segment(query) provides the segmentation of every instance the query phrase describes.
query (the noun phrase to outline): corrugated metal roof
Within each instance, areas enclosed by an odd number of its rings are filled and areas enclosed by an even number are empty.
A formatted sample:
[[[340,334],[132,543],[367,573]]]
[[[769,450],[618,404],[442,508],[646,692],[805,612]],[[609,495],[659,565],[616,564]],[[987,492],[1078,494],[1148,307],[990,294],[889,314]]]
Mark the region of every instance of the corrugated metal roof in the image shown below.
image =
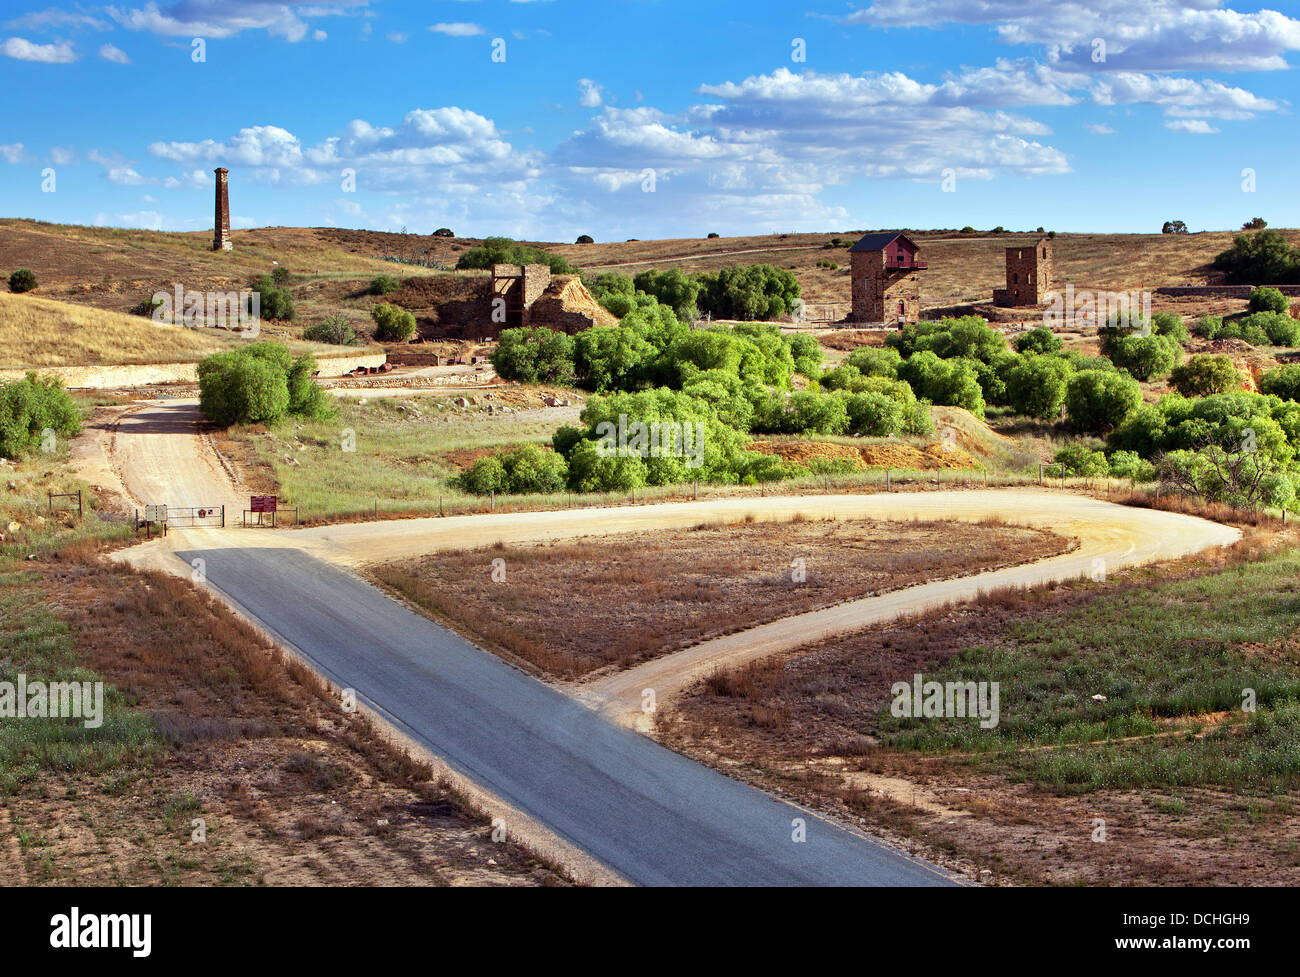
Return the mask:
[[[899,237],[905,238],[913,247],[919,250],[918,246],[909,238],[901,232],[882,232],[865,235],[851,248],[849,252],[865,252],[882,250]]]

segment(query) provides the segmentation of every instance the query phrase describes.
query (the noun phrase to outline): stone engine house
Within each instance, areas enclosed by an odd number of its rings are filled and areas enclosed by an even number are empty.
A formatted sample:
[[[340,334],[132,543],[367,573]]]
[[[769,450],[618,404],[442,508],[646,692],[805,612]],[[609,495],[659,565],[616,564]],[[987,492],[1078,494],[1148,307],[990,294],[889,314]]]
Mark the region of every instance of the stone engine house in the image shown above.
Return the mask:
[[[1050,289],[1053,273],[1053,248],[1049,238],[1043,237],[1032,245],[1021,245],[1006,248],[1006,288],[993,290],[993,304],[1002,307],[1038,306],[1044,303],[1046,292]]]
[[[850,249],[851,275],[851,320],[860,323],[901,323],[918,321],[920,312],[920,296],[919,281],[914,273],[928,268],[928,264],[918,259],[920,247],[902,232],[885,232],[865,235]]]

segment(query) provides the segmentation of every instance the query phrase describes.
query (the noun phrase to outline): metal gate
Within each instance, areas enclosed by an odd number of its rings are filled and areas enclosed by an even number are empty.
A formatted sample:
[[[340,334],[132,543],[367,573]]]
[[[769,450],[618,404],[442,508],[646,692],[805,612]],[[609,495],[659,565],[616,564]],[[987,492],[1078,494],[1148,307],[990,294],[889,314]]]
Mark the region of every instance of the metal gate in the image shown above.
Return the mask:
[[[171,527],[182,528],[205,527],[225,527],[225,505],[216,505],[214,506],[180,507],[167,507],[167,524]]]

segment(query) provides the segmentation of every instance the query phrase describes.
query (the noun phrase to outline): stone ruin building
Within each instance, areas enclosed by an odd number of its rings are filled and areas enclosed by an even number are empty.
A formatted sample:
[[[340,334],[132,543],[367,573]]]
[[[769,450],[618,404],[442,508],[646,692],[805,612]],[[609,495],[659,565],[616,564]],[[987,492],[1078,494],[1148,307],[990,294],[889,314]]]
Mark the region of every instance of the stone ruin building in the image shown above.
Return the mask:
[[[926,269],[928,264],[918,259],[920,247],[902,232],[884,232],[864,235],[850,250],[851,274],[851,321],[858,323],[895,323],[916,322],[920,313],[920,299],[919,282],[914,273]]]
[[[1051,285],[1053,274],[1053,246],[1048,238],[1043,237],[1031,245],[1020,245],[1006,248],[1006,288],[993,290],[993,303],[1001,307],[1037,306],[1044,303],[1046,294]]]

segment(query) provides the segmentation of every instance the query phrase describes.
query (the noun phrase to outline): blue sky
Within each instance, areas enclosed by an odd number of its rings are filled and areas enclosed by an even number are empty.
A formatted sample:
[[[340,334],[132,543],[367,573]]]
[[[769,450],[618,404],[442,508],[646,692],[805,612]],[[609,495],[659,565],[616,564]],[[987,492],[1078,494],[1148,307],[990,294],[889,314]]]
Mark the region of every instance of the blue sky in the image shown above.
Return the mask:
[[[0,216],[185,231],[211,227],[212,168],[231,169],[231,210],[236,226],[334,225],[567,240],[586,232],[601,240],[892,227],[1037,227],[1069,231],[1155,231],[1168,219],[1184,219],[1191,229],[1233,229],[1256,215],[1276,226],[1300,226],[1293,64],[1300,62],[1300,12],[1294,3],[1262,7],[1234,0],[1103,0],[1049,4],[1039,0],[782,0],[605,0],[338,0],[332,3],[271,3],[249,0],[41,4],[2,0],[0,47]]]

